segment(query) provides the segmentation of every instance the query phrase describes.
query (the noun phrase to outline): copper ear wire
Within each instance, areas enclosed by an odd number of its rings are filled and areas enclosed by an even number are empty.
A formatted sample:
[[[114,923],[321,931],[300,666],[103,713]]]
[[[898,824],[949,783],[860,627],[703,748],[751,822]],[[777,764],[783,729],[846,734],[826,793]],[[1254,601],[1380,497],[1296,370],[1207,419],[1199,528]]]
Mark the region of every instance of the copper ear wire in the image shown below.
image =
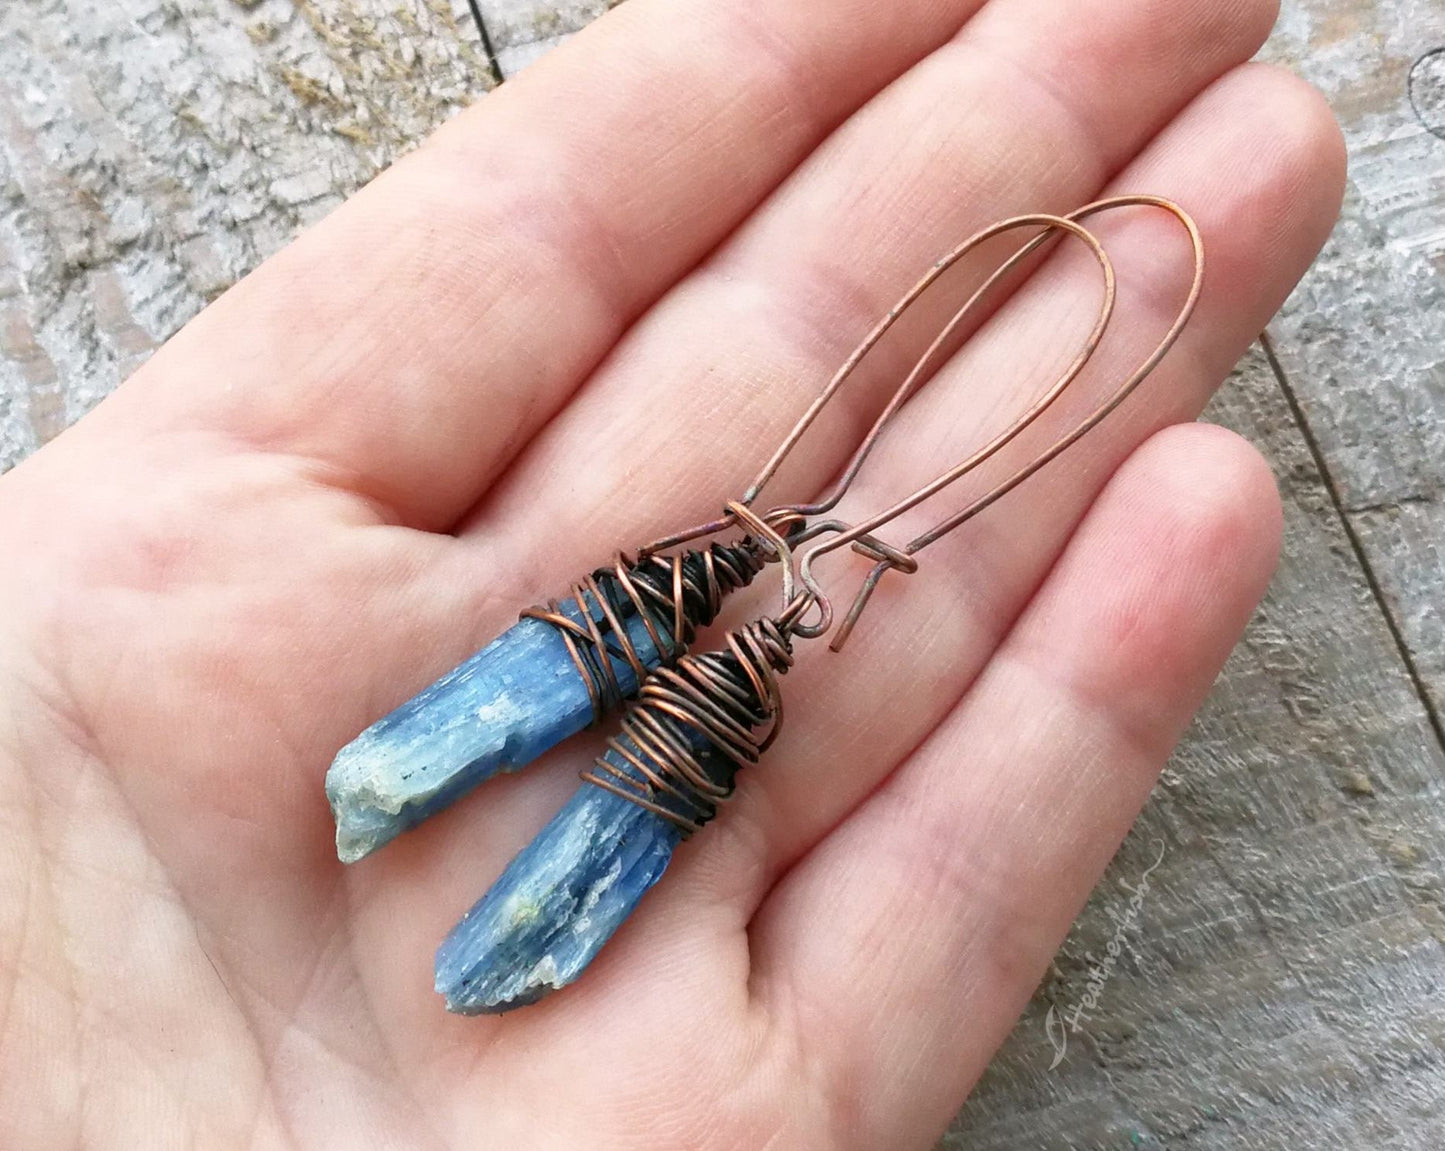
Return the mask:
[[[1101,341],[1115,306],[1117,292],[1115,272],[1105,250],[1094,235],[1069,218],[1044,214],[1032,214],[1007,219],[975,233],[934,264],[927,274],[897,303],[850,356],[798,422],[741,500],[751,506],[822,412],[878,344],[931,286],[963,259],[994,238],[1030,226],[1044,229],[999,267],[968,298],[925,351],[876,420],[827,495],[812,503],[783,508],[811,518],[830,511],[846,494],[892,418],[916,390],[943,347],[989,294],[1057,230],[1072,234],[1086,245],[1101,268],[1105,287],[1098,320],[1064,385],[1080,370]]]
[[[891,569],[910,574],[918,570],[917,554],[1002,499],[1086,436],[1119,408],[1157,367],[1176,343],[1194,312],[1202,293],[1205,271],[1205,254],[1202,236],[1193,218],[1177,203],[1158,197],[1138,195],[1118,197],[1092,203],[1066,218],[1074,223],[1108,211],[1134,206],[1155,207],[1176,216],[1189,235],[1194,261],[1194,276],[1186,301],[1157,348],[1114,392],[1083,421],[1007,479],[898,551],[907,562],[890,555],[877,556],[876,531],[972,472],[1004,446],[996,440],[890,508],[808,550],[801,558],[799,578],[807,590],[800,594],[819,607],[820,623],[810,627],[794,627],[795,634],[812,639],[830,629],[833,617],[831,602],[818,583],[812,567],[821,556],[849,545],[878,561],[862,586],[829,648],[839,652],[847,641],[883,575]],[[1000,438],[1007,442],[1013,439],[1063,392],[1059,387]],[[1081,364],[1065,379],[1064,388],[1076,378]]]
[[[653,542],[638,553],[644,558],[738,525],[737,506],[751,508],[810,429],[871,352],[936,281],[989,240],[1029,226],[1043,229],[992,273],[959,308],[909,372],[826,495],[811,503],[776,507],[763,518],[777,529],[791,532],[794,545],[830,531],[844,531],[849,526],[837,520],[808,525],[808,520],[832,510],[848,491],[893,417],[917,390],[942,349],[996,287],[1059,231],[1071,234],[1084,243],[1100,267],[1104,285],[1099,317],[1080,355],[1040,402],[989,446],[991,454],[1003,448],[1046,410],[1078,375],[1097,349],[1112,317],[1117,297],[1116,277],[1109,257],[1095,236],[1072,219],[1048,214],[1031,214],[1002,221],[975,233],[937,261],[860,343],[804,413],[738,502],[729,503],[727,515]],[[863,553],[908,568],[908,560],[882,541],[854,538]]]
[[[521,616],[546,622],[557,628],[590,697],[594,725],[628,697],[615,663],[625,664],[639,685],[646,676],[645,658],[621,616],[627,610],[640,621],[653,650],[675,659],[692,644],[695,627],[713,622],[727,594],[750,583],[767,561],[784,562],[783,615],[802,637],[820,634],[800,621],[812,601],[796,603],[793,548],[828,532],[845,533],[851,526],[838,520],[808,522],[834,507],[848,490],[889,422],[919,387],[950,339],[990,293],[1039,247],[1060,231],[1072,234],[1090,248],[1105,281],[1099,318],[1082,353],[1048,395],[990,448],[998,450],[1054,401],[1093,354],[1110,320],[1116,299],[1115,275],[1106,253],[1093,234],[1067,218],[1037,213],[1004,221],[977,233],[939,260],[858,346],[796,424],[740,500],[728,504],[724,517],[652,543],[632,558],[620,553],[610,569],[601,569],[572,587],[575,616],[556,600],[525,610]],[[988,240],[1025,226],[1043,230],[994,271],[956,312],[897,389],[827,495],[813,504],[778,507],[760,516],[751,507],[804,436],[878,343],[942,275]],[[861,554],[902,572],[916,571],[916,560],[865,533],[850,540]],[[750,527],[752,535],[730,548],[717,543],[694,554],[664,557],[657,553],[741,524]],[[662,635],[663,620],[671,620],[671,635]]]

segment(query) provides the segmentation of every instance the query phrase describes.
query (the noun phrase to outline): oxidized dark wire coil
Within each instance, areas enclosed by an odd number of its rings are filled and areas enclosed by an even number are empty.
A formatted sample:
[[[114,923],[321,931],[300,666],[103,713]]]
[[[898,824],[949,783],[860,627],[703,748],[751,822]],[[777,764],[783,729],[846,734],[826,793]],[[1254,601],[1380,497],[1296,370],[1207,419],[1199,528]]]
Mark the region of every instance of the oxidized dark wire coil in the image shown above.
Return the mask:
[[[709,548],[667,557],[654,555],[637,562],[619,552],[612,567],[597,570],[570,590],[580,618],[565,614],[558,600],[530,608],[520,614],[552,624],[558,629],[590,695],[594,726],[629,697],[618,678],[615,659],[630,666],[640,686],[650,674],[625,623],[638,617],[665,665],[683,655],[696,637],[697,629],[713,623],[729,593],[748,587],[773,554],[769,545],[750,536],[735,545],[712,544]]]
[[[794,664],[791,635],[775,621],[763,619],[727,634],[725,649],[682,658],[674,668],[660,668],[648,678],[617,735],[608,741],[608,750],[581,778],[674,822],[686,838],[711,821],[720,805],[733,795],[737,770],[756,763],[781,731],[783,709],[779,678]],[[625,766],[609,761],[608,754],[616,756]]]

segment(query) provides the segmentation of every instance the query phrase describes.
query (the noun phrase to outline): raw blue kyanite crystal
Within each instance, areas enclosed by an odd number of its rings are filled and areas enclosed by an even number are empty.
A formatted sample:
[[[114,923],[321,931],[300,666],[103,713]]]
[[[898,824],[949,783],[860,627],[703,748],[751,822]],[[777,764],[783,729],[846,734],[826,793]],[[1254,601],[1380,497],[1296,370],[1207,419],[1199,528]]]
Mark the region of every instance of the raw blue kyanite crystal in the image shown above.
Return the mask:
[[[584,782],[569,802],[507,868],[493,886],[452,931],[436,953],[436,991],[445,996],[448,1009],[459,1014],[498,1014],[532,1003],[576,980],[663,874],[684,834],[680,823],[591,782]],[[602,760],[642,798],[698,826],[709,821],[716,810],[714,801],[685,786],[680,795],[651,785],[629,757],[646,764],[655,775],[667,778],[666,768],[629,736],[627,726],[616,741],[628,754],[611,745]],[[738,762],[715,747],[699,729],[660,711],[652,713],[674,741],[686,745],[709,781],[725,795],[732,790]],[[704,656],[733,681],[733,699],[746,698],[745,711],[732,714],[743,731],[767,722],[767,712],[733,654]],[[791,657],[786,651],[773,668],[782,672]]]
[[[446,997],[448,1010],[462,1014],[497,1014],[535,1002],[551,992],[574,982],[662,875],[683,835],[678,824],[594,784],[584,783],[541,833],[512,862],[491,889],[456,926],[438,950],[435,969],[436,990]],[[633,770],[609,750],[608,760],[624,770]]]
[[[337,825],[337,854],[343,862],[354,863],[446,807],[494,775],[520,769],[594,721],[593,699],[558,627],[546,621],[526,617],[492,643],[342,748],[327,773],[326,790]],[[711,623],[716,608],[693,590],[706,585],[706,565],[710,564],[722,593],[748,585],[763,565],[760,551],[747,543],[732,548],[714,545],[710,553],[691,553],[684,559],[686,618],[691,626]],[[663,643],[660,651],[634,601],[621,590],[612,571],[596,573],[597,584],[634,647],[641,663],[649,670],[680,657],[691,634],[675,639],[671,611],[651,611],[651,622]],[[634,669],[622,654],[613,635],[606,652],[623,698],[633,698],[639,686]],[[657,561],[632,570],[636,580],[651,579],[662,593],[672,595],[671,578],[659,579]],[[561,603],[560,612],[580,622],[583,609],[574,598]],[[586,608],[607,632],[606,615],[590,592]]]

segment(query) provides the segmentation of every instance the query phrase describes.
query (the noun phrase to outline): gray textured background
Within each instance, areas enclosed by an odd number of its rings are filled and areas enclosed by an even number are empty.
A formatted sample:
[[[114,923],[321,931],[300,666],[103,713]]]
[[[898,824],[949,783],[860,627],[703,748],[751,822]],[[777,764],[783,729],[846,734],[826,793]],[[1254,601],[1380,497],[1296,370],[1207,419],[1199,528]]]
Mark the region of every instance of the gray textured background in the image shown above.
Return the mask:
[[[1445,54],[1445,0],[1289,0],[1268,56],[1290,62],[1328,93],[1349,134],[1353,165],[1345,217],[1323,258],[1271,329],[1273,354],[1248,356],[1210,415],[1253,438],[1275,464],[1287,508],[1286,552],[1278,581],[1206,709],[1023,1021],[944,1141],[948,1147],[1438,1148],[1445,1125],[1445,842],[1441,798],[1445,767],[1445,624],[1440,607],[1445,526]],[[489,67],[461,0],[7,0],[0,10],[0,470],[72,423],[205,303],[489,85]],[[514,72],[609,6],[607,0],[482,0],[502,73]],[[1076,1006],[1089,989],[1088,955],[1102,956],[1137,881],[1164,854],[1091,1021],[1053,1073],[1044,1013]]]

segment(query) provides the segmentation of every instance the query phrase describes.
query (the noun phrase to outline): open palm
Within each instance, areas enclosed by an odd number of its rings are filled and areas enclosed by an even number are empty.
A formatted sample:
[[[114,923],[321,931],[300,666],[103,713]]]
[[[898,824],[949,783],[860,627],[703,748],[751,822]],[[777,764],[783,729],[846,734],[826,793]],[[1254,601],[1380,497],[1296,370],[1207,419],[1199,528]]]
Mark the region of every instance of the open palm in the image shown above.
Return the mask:
[[[458,121],[216,304],[82,424],[0,481],[0,1120],[9,1147],[911,1147],[934,1139],[1007,1032],[1246,620],[1272,569],[1279,516],[1267,469],[1246,444],[1190,421],[1310,262],[1339,205],[1341,145],[1323,104],[1287,74],[1247,65],[1274,16],[1270,0],[727,0],[632,0]],[[785,736],[576,987],[504,1018],[450,1018],[430,987],[435,944],[567,794],[596,741],[501,782],[348,871],[336,862],[322,780],[331,755],[357,731],[618,548],[718,513],[860,336],[937,255],[990,219],[1073,207],[1108,189],[1175,196],[1200,219],[1211,269],[1197,321],[1145,390],[1085,445],[931,554],[918,576],[889,578],[844,655],[806,648],[788,681]],[[902,417],[854,494],[854,510],[874,508],[942,469],[1071,354],[1064,331],[1096,302],[1086,256],[1061,251],[1000,309]],[[1167,218],[1124,214],[1100,226],[1125,284],[1119,325],[1089,378],[1106,387],[1154,344],[1188,283],[1187,249]],[[824,484],[898,377],[885,369],[801,450],[783,480],[795,497]],[[859,572],[832,568],[845,600]]]

